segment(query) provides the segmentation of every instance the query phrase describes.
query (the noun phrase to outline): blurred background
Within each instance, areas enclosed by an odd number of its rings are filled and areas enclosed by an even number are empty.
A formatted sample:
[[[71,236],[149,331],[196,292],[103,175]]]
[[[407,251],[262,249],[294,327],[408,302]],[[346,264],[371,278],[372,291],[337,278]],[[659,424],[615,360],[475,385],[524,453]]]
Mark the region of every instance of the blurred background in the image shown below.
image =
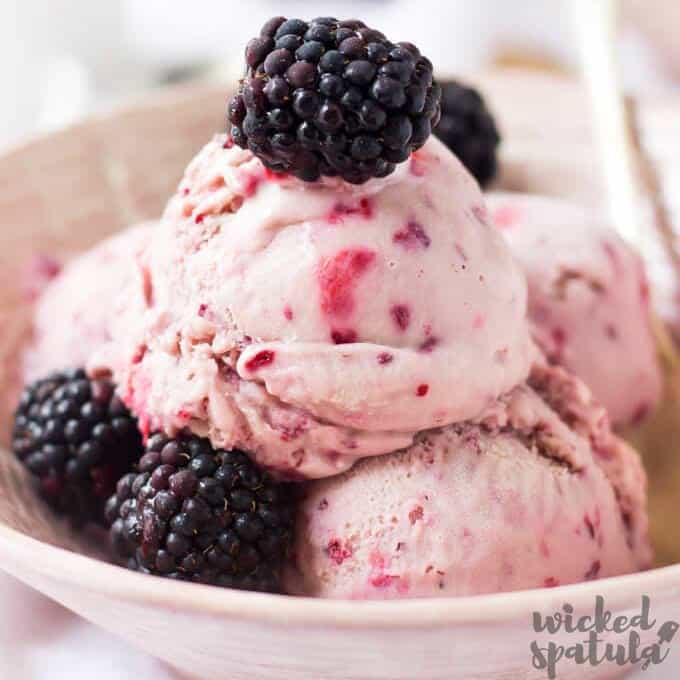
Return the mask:
[[[568,0],[337,0],[332,2],[321,0],[143,0],[0,0],[0,85],[5,93],[5,105],[0,108],[0,146],[11,144],[29,134],[67,124],[88,113],[112,107],[123,100],[170,83],[196,78],[233,78],[238,74],[243,44],[267,17],[277,14],[309,18],[329,13],[346,18],[359,15],[395,40],[407,39],[420,45],[441,71],[450,74],[475,71],[496,64],[575,71],[576,57],[567,8]],[[623,0],[625,16],[620,45],[626,87],[633,90],[680,88],[680,42],[676,38],[680,23],[679,0]]]

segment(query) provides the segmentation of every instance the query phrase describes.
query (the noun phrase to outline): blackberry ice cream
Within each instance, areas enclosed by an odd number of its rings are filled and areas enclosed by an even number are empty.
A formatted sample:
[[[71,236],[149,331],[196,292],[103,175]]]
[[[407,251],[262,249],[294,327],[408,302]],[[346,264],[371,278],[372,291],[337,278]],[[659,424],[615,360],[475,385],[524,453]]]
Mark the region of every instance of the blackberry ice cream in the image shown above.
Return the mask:
[[[582,379],[608,410],[612,421],[620,427],[640,424],[654,409],[662,396],[662,376],[655,339],[651,324],[650,289],[642,259],[597,215],[566,201],[547,197],[492,193],[486,197],[491,215],[527,276],[529,291],[529,317],[533,330],[533,336],[551,361],[564,366]]]
[[[294,563],[288,573],[288,589],[295,594],[329,598],[370,599],[459,596],[557,586],[637,571],[651,566],[651,550],[647,533],[646,480],[638,455],[612,433],[604,410],[593,402],[586,387],[560,369],[538,364],[527,382],[511,390],[477,419],[420,434],[411,448],[382,457],[365,460],[341,476],[309,483],[299,512]]]
[[[429,60],[411,43],[395,43],[360,22],[323,17],[310,21],[276,17],[246,46],[246,73],[229,105],[229,131],[215,136],[189,164],[159,223],[125,234],[78,259],[47,289],[39,305],[28,373],[85,362],[91,380],[107,380],[138,422],[147,452],[120,481],[106,508],[116,554],[135,570],[170,578],[258,590],[278,590],[282,572],[290,594],[366,599],[463,595],[559,585],[635,571],[649,566],[645,478],[637,454],[611,432],[608,417],[583,383],[552,363],[562,359],[542,334],[576,314],[591,321],[589,330],[621,337],[596,344],[597,352],[627,347],[647,356],[648,327],[628,328],[636,319],[646,321],[643,280],[633,255],[603,233],[584,291],[556,323],[542,326],[535,313],[542,289],[535,279],[564,250],[575,254],[592,249],[592,236],[586,229],[553,234],[557,248],[544,252],[542,237],[515,246],[491,216],[476,181],[444,143],[428,135],[439,120],[441,91]],[[652,379],[638,395],[640,403],[603,388],[604,372],[591,385],[611,405],[617,422],[626,422],[658,395]],[[466,146],[487,176],[497,140],[489,126],[482,130],[483,149]],[[593,367],[569,356],[561,362],[584,375]],[[278,497],[282,482],[297,482],[296,495]],[[30,405],[27,418],[51,416]],[[616,352],[601,360],[610,372]],[[294,537],[289,569],[281,570]],[[485,113],[475,98],[472,117]]]
[[[215,447],[247,449],[261,465],[292,476],[320,477],[339,473],[363,457],[386,453],[410,445],[415,432],[471,418],[526,377],[533,352],[528,333],[525,283],[499,232],[490,224],[478,186],[453,155],[435,139],[389,177],[354,187],[334,177],[314,184],[269,172],[253,154],[232,146],[229,137],[217,137],[192,162],[149,243],[148,269],[135,282],[148,286],[143,311],[124,300],[114,316],[110,352],[102,354],[103,366],[111,369],[126,402],[148,428],[172,434],[184,428],[210,439]]]

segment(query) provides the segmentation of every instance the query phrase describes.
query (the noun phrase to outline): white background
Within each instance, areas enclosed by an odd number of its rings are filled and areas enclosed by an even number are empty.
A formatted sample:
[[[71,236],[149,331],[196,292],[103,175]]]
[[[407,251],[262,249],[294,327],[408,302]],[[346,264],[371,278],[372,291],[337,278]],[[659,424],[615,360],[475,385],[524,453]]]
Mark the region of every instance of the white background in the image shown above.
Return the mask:
[[[575,63],[567,0],[107,0],[0,0],[0,85],[3,95],[0,110],[0,147],[39,129],[54,127],[158,85],[176,69],[217,64],[235,69],[245,42],[266,18],[274,14],[359,16],[384,30],[393,40],[408,39],[420,45],[442,74],[474,69],[487,63],[500,52],[521,48],[571,67]],[[680,43],[664,29],[680,25],[680,3],[676,0],[623,0],[628,8],[621,42],[626,83],[640,89],[671,85],[669,61],[673,56],[680,77]],[[665,52],[649,48],[669,44]]]

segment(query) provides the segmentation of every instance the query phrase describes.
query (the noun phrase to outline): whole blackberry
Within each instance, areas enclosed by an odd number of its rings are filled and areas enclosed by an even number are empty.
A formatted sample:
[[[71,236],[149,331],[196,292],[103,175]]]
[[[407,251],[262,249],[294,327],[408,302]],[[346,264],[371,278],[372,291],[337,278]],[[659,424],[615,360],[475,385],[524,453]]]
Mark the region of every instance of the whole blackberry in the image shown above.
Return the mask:
[[[53,374],[26,387],[21,397],[15,416],[12,438],[13,451],[38,481],[41,495],[54,510],[69,517],[76,526],[89,522],[104,523],[104,506],[121,475],[128,471],[143,453],[142,440],[135,421],[121,401],[114,393],[114,386],[109,379],[89,380],[82,368],[72,371]]]
[[[208,441],[194,436],[185,436],[171,439],[157,433],[149,440],[147,451],[139,462],[138,471],[125,476],[119,481],[116,494],[109,499],[106,508],[106,517],[111,526],[110,535],[115,556],[125,561],[128,568],[150,574],[226,587],[275,592],[280,589],[280,572],[291,542],[293,511],[289,487],[275,482],[257,468],[243,452],[214,450]]]
[[[442,83],[441,119],[434,132],[458,157],[483,188],[495,177],[497,171],[497,151],[501,138],[494,119],[480,93],[473,88],[467,87],[456,81]]]
[[[424,144],[439,120],[441,88],[433,79],[433,64],[411,43],[392,43],[381,33],[356,20],[340,21],[329,16],[307,21],[278,17],[266,22],[258,37],[251,40],[245,49],[246,74],[228,107],[232,139],[239,147],[250,149],[274,172],[288,172],[305,181],[315,181],[322,176],[339,176],[351,183],[360,184],[373,177],[385,177],[394,171],[395,166]]]

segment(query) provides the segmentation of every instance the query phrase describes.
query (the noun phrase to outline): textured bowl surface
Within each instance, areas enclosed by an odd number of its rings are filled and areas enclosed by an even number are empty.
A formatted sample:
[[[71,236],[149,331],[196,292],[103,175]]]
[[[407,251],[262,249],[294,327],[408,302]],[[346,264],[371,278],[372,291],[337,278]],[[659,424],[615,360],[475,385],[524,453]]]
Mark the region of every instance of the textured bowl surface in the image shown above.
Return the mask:
[[[333,602],[235,592],[160,580],[131,573],[97,560],[97,545],[71,533],[35,500],[29,481],[7,451],[0,451],[0,568],[89,619],[194,677],[234,680],[516,680],[547,677],[545,671],[532,667],[531,641],[561,642],[560,634],[550,638],[533,630],[532,612],[550,614],[569,602],[577,613],[592,614],[596,595],[604,595],[607,608],[615,613],[639,613],[642,594],[651,598],[653,616],[661,623],[680,611],[680,566],[565,588],[471,598],[375,603]],[[61,258],[132,222],[157,216],[180,176],[183,166],[206,139],[220,127],[225,98],[223,88],[194,88],[161,96],[109,117],[92,120],[63,132],[34,141],[0,157],[0,328],[0,381],[3,387],[2,431],[5,435],[18,379],[16,353],[27,334],[30,306],[26,296],[27,272],[36,253]],[[575,87],[566,83],[557,87],[578,122],[577,131],[564,131],[565,160],[552,148],[543,156],[550,123],[547,112],[536,111],[536,120],[512,116],[512,101],[518,85],[535,94],[547,85],[541,77],[505,76],[484,81],[497,108],[508,108],[506,186],[523,190],[532,188],[593,198],[600,194],[591,167],[585,103]],[[621,676],[624,670],[612,665],[591,668],[566,661],[559,664],[560,678],[605,678]],[[643,643],[657,640],[656,629],[643,634]],[[561,174],[548,186],[548,173],[559,166]],[[570,133],[580,134],[580,157]],[[607,640],[628,640],[613,634]]]

